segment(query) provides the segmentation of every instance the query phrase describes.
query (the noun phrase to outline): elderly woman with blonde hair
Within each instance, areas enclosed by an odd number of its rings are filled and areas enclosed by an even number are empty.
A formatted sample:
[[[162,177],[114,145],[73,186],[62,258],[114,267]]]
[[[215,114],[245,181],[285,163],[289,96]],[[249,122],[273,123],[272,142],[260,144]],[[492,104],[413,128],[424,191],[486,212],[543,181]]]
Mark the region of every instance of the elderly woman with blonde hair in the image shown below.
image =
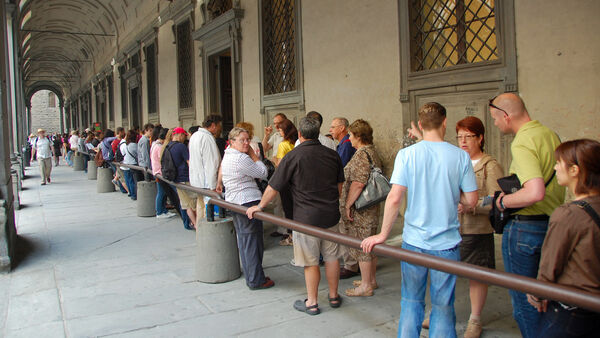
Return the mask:
[[[265,179],[267,175],[267,168],[257,155],[250,147],[250,135],[246,129],[235,127],[229,132],[229,146],[225,151],[221,166],[222,179],[225,190],[225,201],[248,207],[255,206],[260,202],[262,195],[254,179]],[[262,264],[264,250],[262,221],[255,218],[250,219],[244,214],[233,214],[233,220],[237,235],[239,252],[247,286],[252,290],[271,288],[275,284],[270,278],[265,276]]]

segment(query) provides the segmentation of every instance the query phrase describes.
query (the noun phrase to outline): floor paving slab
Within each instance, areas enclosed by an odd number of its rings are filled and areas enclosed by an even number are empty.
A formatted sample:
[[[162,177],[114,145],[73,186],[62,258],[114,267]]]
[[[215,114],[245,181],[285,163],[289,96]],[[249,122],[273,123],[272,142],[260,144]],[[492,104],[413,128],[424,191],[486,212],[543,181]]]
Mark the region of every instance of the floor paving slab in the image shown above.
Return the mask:
[[[25,179],[21,199],[25,207],[16,213],[20,245],[20,262],[10,274],[0,275],[0,337],[244,337],[292,337],[312,335],[319,337],[395,337],[400,310],[400,263],[382,257],[378,263],[378,282],[380,286],[373,297],[359,298],[344,297],[344,305],[336,310],[327,305],[327,288],[323,271],[319,292],[319,299],[322,315],[312,317],[294,310],[292,305],[295,300],[305,298],[303,269],[291,266],[292,248],[277,245],[280,239],[267,236],[276,228],[271,224],[265,223],[265,251],[263,264],[267,275],[275,281],[275,288],[250,292],[243,277],[227,283],[207,284],[195,281],[194,263],[196,252],[195,232],[184,230],[180,218],[162,219],[136,217],[136,203],[120,193],[96,194],[96,181],[89,181],[83,172],[73,172],[70,167],[53,168],[52,185],[40,186],[36,176]],[[519,337],[518,330],[511,316],[511,308],[507,290],[491,286],[483,316],[485,337]],[[459,277],[456,290],[457,332],[461,337],[469,314],[468,281]],[[340,280],[339,293],[350,287],[353,279]],[[393,245],[401,243],[400,229],[395,227]],[[37,174],[37,168],[27,168],[28,175]],[[501,257],[497,256],[498,269],[502,268]],[[500,235],[496,238],[498,255]],[[427,336],[428,331],[423,329],[422,336]]]

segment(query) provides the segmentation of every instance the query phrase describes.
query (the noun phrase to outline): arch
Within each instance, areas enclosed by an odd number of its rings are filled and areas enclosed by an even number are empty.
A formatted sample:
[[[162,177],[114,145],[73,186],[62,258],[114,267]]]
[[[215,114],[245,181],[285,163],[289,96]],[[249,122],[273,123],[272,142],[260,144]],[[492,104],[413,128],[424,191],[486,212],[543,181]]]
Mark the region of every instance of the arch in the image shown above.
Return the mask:
[[[60,107],[64,107],[64,99],[61,87],[54,82],[50,81],[38,81],[31,85],[28,89],[25,98],[26,103],[27,107],[31,107],[31,99],[35,93],[41,90],[48,90],[54,93],[58,98]]]

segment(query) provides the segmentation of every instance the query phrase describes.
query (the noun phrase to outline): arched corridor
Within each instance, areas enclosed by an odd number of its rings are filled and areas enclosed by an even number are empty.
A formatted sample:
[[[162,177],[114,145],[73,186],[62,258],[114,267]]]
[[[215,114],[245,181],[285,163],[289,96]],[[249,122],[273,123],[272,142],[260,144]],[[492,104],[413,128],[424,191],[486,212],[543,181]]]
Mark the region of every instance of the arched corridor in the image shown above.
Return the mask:
[[[289,265],[292,254],[290,247],[277,246],[277,240],[266,236],[265,272],[276,281],[276,287],[267,290],[249,291],[242,276],[234,281],[221,284],[205,284],[194,280],[195,234],[184,229],[177,217],[170,219],[142,218],[136,216],[135,202],[120,193],[97,194],[95,181],[87,179],[85,174],[63,165],[53,169],[52,184],[41,187],[35,177],[26,178],[21,196],[22,209],[17,212],[20,249],[19,262],[11,274],[0,275],[0,335],[6,337],[30,337],[34,336],[59,337],[117,336],[138,337],[166,336],[195,337],[239,336],[244,337],[318,336],[383,337],[396,336],[400,299],[400,271],[398,263],[385,258],[380,260],[379,279],[382,288],[372,297],[355,299],[344,298],[345,305],[337,310],[324,306],[318,322],[295,310],[289,304],[305,293],[302,269]],[[518,337],[518,330],[511,318],[511,310],[507,289],[492,286],[488,302],[495,304],[484,315],[487,336]],[[460,278],[457,287],[457,330],[460,336],[466,325],[468,313],[467,281]],[[37,175],[37,166],[26,169],[28,177]],[[341,280],[340,288],[351,286],[351,280]],[[265,229],[266,235],[275,228],[269,224]],[[326,288],[323,284],[320,292],[325,300]]]

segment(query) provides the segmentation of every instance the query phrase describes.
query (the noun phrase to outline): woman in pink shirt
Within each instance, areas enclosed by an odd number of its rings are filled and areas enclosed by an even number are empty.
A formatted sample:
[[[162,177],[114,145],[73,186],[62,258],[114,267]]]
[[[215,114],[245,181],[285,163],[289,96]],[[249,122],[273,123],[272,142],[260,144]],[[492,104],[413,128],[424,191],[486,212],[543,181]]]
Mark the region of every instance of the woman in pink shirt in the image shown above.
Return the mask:
[[[168,129],[159,127],[155,127],[152,136],[152,143],[150,151],[150,157],[153,176],[162,175],[160,158],[162,146],[166,136]],[[175,216],[176,214],[167,211],[166,204],[167,192],[165,191],[165,187],[159,179],[156,179],[157,183],[157,192],[155,204],[156,208],[156,218],[169,218]]]

